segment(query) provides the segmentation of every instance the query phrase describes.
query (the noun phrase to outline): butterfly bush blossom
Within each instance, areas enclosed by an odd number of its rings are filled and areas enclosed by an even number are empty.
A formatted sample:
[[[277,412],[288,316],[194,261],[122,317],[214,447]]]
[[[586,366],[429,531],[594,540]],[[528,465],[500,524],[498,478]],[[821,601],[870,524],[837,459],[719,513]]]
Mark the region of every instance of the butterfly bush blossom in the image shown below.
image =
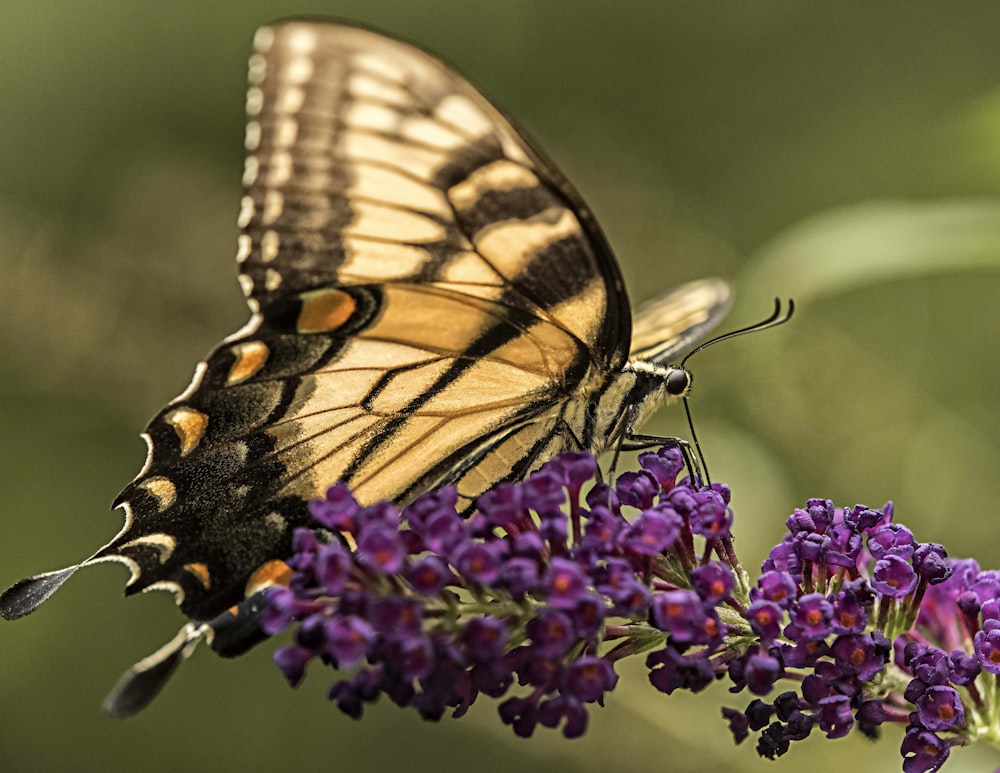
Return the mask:
[[[355,719],[382,694],[428,719],[463,715],[481,693],[499,700],[499,716],[518,736],[530,736],[540,724],[576,738],[586,731],[589,707],[602,704],[619,679],[614,666],[625,657],[644,656],[651,686],[667,695],[681,688],[696,692],[723,678],[743,703],[722,710],[737,744],[754,732],[758,754],[773,759],[815,731],[837,739],[855,730],[873,738],[888,721],[904,727],[901,751],[905,773],[939,770],[953,746],[984,738],[1000,746],[1000,572],[981,571],[974,561],[949,561],[941,545],[918,542],[906,527],[893,521],[893,506],[837,508],[828,500],[812,499],[787,518],[785,539],[773,548],[753,584],[732,550],[730,492],[725,485],[699,486],[686,476],[678,447],[640,454],[640,471],[620,474],[612,488],[596,481],[598,466],[590,453],[563,453],[520,484],[501,484],[482,497],[471,519],[458,515],[454,488],[427,493],[400,512],[388,502],[362,508],[343,484],[330,488],[325,499],[310,504],[317,527],[295,532],[291,585],[271,591],[263,627],[272,634],[294,625],[294,642],[277,650],[274,660],[294,687],[314,660],[338,670],[328,696]]]

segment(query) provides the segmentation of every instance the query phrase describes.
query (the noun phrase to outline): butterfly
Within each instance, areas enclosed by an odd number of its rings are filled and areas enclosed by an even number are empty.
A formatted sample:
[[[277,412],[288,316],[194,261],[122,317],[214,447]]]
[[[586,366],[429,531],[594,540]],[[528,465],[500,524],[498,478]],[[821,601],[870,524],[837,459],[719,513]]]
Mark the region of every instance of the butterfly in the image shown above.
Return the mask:
[[[288,21],[258,30],[249,66],[244,191],[238,221],[238,276],[252,314],[246,326],[226,338],[198,365],[190,385],[151,420],[143,434],[149,448],[145,466],[113,503],[125,511],[125,525],[113,540],[79,565],[22,580],[0,596],[0,613],[10,620],[32,612],[80,567],[115,560],[131,569],[126,595],[159,588],[171,591],[190,622],[173,642],[131,670],[106,707],[122,715],[140,709],[201,637],[223,654],[237,654],[264,636],[256,626],[264,588],[287,580],[293,530],[311,524],[307,505],[335,482],[345,481],[363,504],[389,499],[403,506],[422,491],[453,484],[464,511],[498,481],[519,479],[559,451],[584,449],[599,453],[628,441],[657,405],[687,396],[691,374],[668,362],[703,338],[730,305],[730,287],[715,278],[686,284],[641,307],[633,321],[620,269],[593,215],[570,184],[518,128],[454,70],[422,50],[363,28],[318,21]]]

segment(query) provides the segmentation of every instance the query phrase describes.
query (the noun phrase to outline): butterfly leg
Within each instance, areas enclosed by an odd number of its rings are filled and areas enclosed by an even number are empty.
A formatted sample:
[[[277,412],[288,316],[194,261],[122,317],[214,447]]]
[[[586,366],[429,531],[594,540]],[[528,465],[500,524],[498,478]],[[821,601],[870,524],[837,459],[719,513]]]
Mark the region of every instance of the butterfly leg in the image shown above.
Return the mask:
[[[702,466],[699,462],[692,446],[688,441],[677,437],[669,437],[650,435],[630,434],[624,437],[616,449],[615,462],[619,451],[637,451],[666,446],[675,446],[680,448],[685,464],[692,481],[708,481],[706,466],[704,476]]]

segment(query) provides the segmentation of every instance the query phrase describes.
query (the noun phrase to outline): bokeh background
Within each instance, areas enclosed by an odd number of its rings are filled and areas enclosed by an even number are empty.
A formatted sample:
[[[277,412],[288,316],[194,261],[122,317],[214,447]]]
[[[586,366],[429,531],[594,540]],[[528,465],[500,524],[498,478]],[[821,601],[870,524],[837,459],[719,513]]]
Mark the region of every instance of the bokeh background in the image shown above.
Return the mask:
[[[696,358],[695,416],[714,476],[734,486],[739,551],[747,566],[758,565],[791,509],[812,495],[879,505],[889,498],[919,538],[1000,566],[1000,409],[998,403],[1000,324],[1000,16],[993,2],[640,2],[507,0],[503,3],[274,0],[148,3],[107,0],[51,0],[0,5],[0,583],[77,562],[119,530],[120,514],[106,512],[113,495],[139,470],[146,450],[137,434],[148,418],[187,384],[195,360],[247,318],[233,269],[241,168],[245,61],[254,28],[276,17],[335,13],[419,42],[450,60],[530,130],[592,205],[616,249],[635,303],[683,280],[714,274],[732,280],[739,294],[732,325],[767,316],[774,296],[795,297],[800,308],[792,325],[715,348]],[[148,712],[124,724],[102,716],[99,701],[123,669],[170,638],[183,621],[166,593],[121,601],[125,570],[107,564],[81,573],[33,618],[0,626],[0,770],[231,770],[603,770],[840,770],[848,758],[868,770],[899,770],[897,731],[880,743],[814,738],[774,765],[732,745],[717,708],[732,701],[721,686],[701,696],[661,696],[646,683],[641,667],[625,668],[606,709],[593,711],[589,736],[571,743],[548,731],[527,742],[513,737],[485,698],[468,719],[431,725],[383,703],[355,724],[324,702],[326,675],[315,673],[297,693],[287,689],[264,647],[234,662],[197,652]],[[992,769],[999,761],[987,748],[956,753],[949,771]],[[684,434],[680,411],[666,411],[649,431]]]

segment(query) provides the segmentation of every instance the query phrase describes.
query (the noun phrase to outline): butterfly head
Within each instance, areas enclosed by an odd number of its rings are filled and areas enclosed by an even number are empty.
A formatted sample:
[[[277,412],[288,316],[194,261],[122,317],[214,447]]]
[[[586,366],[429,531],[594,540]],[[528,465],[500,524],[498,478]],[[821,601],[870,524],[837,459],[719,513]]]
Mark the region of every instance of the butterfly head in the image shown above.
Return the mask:
[[[623,369],[622,378],[623,382],[628,385],[627,393],[623,391],[617,410],[620,416],[627,417],[626,432],[632,433],[662,405],[686,399],[690,392],[693,379],[691,372],[682,367],[636,359],[629,361]]]

